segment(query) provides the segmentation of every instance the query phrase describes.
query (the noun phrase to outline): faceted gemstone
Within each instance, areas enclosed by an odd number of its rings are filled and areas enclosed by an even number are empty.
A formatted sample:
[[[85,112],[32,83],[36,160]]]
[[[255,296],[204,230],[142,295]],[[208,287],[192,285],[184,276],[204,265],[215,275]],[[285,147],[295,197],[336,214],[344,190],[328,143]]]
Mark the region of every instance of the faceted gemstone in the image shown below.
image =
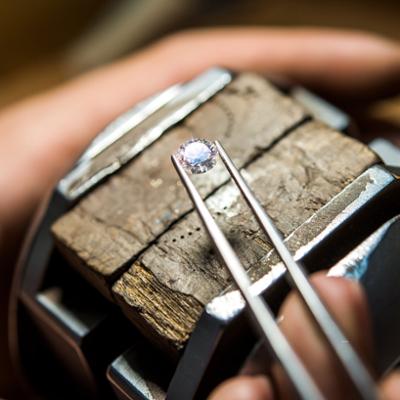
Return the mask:
[[[215,166],[216,162],[217,149],[213,143],[209,141],[202,139],[192,139],[182,144],[176,154],[176,156],[179,161],[184,168],[194,174],[198,174],[207,172]]]

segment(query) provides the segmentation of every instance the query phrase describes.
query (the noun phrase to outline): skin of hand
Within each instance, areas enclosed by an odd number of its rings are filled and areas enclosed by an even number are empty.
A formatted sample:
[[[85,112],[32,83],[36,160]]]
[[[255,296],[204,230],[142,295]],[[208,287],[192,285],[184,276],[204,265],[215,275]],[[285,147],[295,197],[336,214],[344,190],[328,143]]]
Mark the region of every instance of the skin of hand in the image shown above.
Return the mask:
[[[324,94],[360,103],[399,92],[400,84],[400,48],[398,43],[369,34],[359,32],[304,28],[293,29],[247,28],[229,28],[184,32],[168,37],[132,56],[111,65],[97,69],[59,87],[9,106],[0,111],[0,158],[3,172],[0,176],[0,254],[2,279],[0,279],[0,354],[6,355],[6,309],[12,270],[25,233],[31,219],[40,202],[59,178],[68,170],[85,147],[104,126],[118,115],[140,100],[173,83],[189,79],[210,66],[219,65],[238,70],[249,70],[272,75],[281,75],[292,79]],[[3,355],[0,359],[0,396],[9,376],[8,357]],[[397,380],[392,380],[392,387],[398,386]],[[246,378],[258,385],[253,378]]]
[[[339,363],[333,355],[311,317],[297,294],[292,292],[283,303],[280,312],[280,326],[291,344],[321,389],[326,399],[354,399],[358,397]],[[373,359],[371,331],[366,299],[362,288],[358,283],[342,278],[327,277],[324,273],[317,273],[311,278],[315,287],[352,344],[363,360],[372,369]],[[223,383],[210,395],[209,400],[258,400],[291,399],[296,398],[290,384],[280,369],[274,376],[275,384],[268,378],[264,376],[246,376],[234,378]],[[378,383],[381,398],[388,400],[400,398],[400,372],[394,372]]]

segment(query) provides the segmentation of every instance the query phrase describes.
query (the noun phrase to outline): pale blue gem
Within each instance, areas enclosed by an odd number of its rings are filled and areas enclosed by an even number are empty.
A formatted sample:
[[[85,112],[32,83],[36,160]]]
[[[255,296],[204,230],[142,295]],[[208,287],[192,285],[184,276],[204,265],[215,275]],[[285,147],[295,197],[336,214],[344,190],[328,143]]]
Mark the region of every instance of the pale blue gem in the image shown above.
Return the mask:
[[[197,174],[206,172],[215,166],[216,160],[217,151],[213,143],[203,139],[193,139],[188,141],[181,145],[177,153],[177,157],[184,168],[188,170],[192,173]]]
[[[205,144],[201,142],[194,142],[192,143],[191,143],[185,148],[183,156],[187,163],[191,165],[197,165],[205,162],[210,158],[211,154],[209,147]]]

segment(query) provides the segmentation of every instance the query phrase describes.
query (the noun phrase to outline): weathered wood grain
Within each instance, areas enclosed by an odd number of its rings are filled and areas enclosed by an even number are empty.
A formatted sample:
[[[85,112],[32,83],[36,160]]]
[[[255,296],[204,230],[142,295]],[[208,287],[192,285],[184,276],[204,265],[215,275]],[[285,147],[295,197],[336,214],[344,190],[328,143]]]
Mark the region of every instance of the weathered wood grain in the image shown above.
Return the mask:
[[[285,236],[297,229],[292,249],[311,241],[335,215],[336,207],[328,214],[319,213],[311,229],[301,229],[305,222],[364,170],[378,161],[375,155],[362,144],[310,119],[301,106],[279,92],[264,79],[250,74],[242,74],[220,93],[164,136],[117,174],[85,198],[74,209],[54,223],[53,232],[57,245],[73,266],[104,294],[117,303],[146,336],[171,353],[176,353],[186,343],[203,308],[213,297],[229,289],[231,282],[227,272],[217,261],[209,241],[170,163],[170,156],[184,140],[194,136],[221,140],[238,166],[246,168],[244,172],[262,203]],[[213,213],[240,255],[245,266],[251,270],[253,277],[261,278],[277,260],[273,257],[265,257],[272,249],[259,230],[234,186],[227,182],[227,174],[222,165],[218,165],[210,174],[192,177]],[[346,205],[340,204],[337,213]]]
[[[231,284],[228,274],[215,258],[208,238],[201,226],[197,215],[193,212],[186,216],[159,238],[158,242],[145,251],[129,270],[115,283],[113,290],[124,311],[147,335],[149,331],[158,344],[167,348],[180,349],[188,338],[205,304]],[[244,172],[260,200],[285,236],[291,233],[337,194],[350,182],[369,166],[377,162],[377,158],[368,148],[357,141],[332,130],[320,123],[313,121],[304,124],[292,132],[247,167]],[[252,269],[255,276],[261,259],[269,252],[270,246],[254,221],[235,187],[229,182],[207,199],[208,206],[240,255],[245,266]],[[319,232],[317,228],[327,223],[323,217],[311,234],[302,232],[309,242]],[[259,266],[265,274],[271,265],[264,262]]]
[[[57,221],[53,227],[53,232],[58,246],[71,263],[104,294],[110,297],[109,285],[129,261],[146,248],[172,224],[191,209],[191,205],[178,183],[177,176],[170,163],[170,154],[174,152],[182,142],[193,136],[222,140],[235,161],[240,166],[244,165],[306,118],[307,114],[301,106],[279,92],[264,79],[251,74],[242,74],[219,94],[197,110],[181,124],[169,132],[120,172],[85,198],[70,212]],[[227,179],[227,174],[221,166],[211,176],[196,176],[196,182],[202,194],[207,195]]]

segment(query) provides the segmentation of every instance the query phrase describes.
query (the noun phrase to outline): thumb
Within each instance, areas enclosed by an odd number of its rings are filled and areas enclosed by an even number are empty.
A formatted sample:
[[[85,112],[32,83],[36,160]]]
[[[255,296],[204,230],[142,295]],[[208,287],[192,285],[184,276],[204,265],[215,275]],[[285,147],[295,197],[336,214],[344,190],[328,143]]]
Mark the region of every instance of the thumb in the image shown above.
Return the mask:
[[[227,380],[223,383],[213,392],[209,398],[209,400],[273,400],[273,392],[271,383],[268,378],[260,375],[252,377],[246,376],[239,377]]]

